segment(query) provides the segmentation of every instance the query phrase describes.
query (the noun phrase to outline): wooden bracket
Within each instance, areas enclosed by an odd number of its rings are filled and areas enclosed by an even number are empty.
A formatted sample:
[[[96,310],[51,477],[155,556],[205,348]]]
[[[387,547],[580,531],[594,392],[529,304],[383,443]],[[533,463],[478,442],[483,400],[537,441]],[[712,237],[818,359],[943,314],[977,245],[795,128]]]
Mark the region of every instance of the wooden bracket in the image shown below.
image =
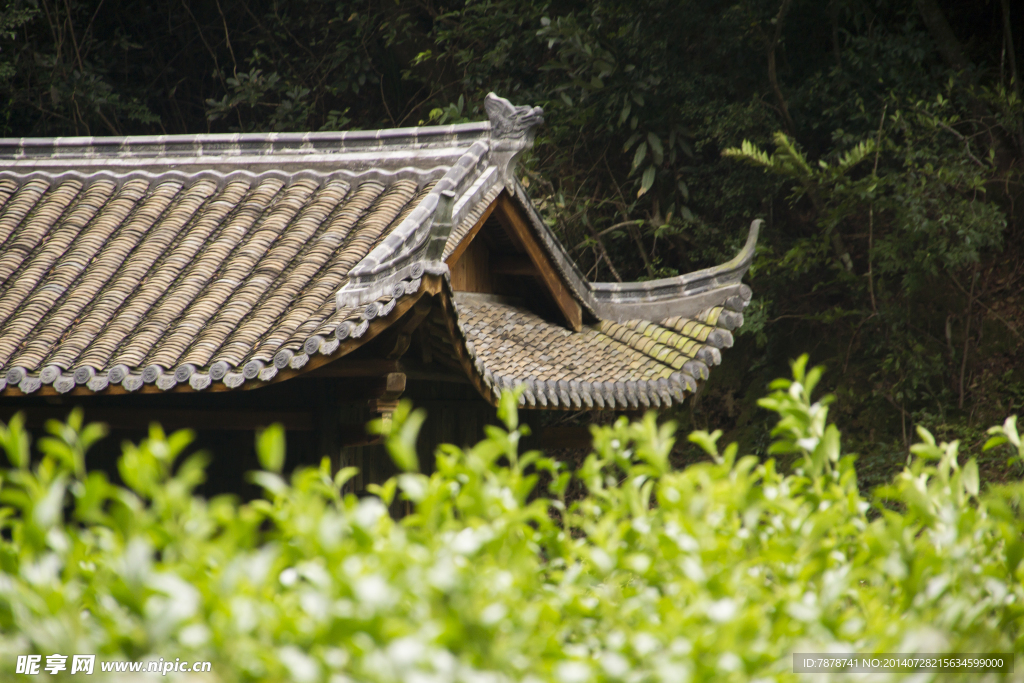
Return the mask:
[[[397,332],[394,345],[384,356],[388,359],[397,359],[404,355],[411,343],[415,331],[431,310],[433,296],[423,296],[418,300],[413,308],[395,327]]]
[[[379,416],[384,423],[385,433],[389,431],[392,413],[397,409],[399,400],[406,387],[406,374],[398,372],[393,372],[386,375],[382,384],[374,391],[377,395],[368,401],[368,408],[371,413]]]
[[[368,402],[370,412],[382,415],[392,413],[397,409],[399,400],[371,399]]]

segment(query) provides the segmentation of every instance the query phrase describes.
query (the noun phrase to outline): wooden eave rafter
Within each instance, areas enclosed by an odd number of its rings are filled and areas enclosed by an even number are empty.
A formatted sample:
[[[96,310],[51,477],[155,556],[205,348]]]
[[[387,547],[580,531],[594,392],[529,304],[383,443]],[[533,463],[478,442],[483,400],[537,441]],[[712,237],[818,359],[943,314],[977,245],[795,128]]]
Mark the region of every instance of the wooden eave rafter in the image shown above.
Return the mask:
[[[499,397],[485,383],[483,378],[474,366],[473,360],[465,346],[465,339],[458,328],[457,315],[454,304],[454,292],[449,291],[447,296],[438,297],[446,326],[460,365],[469,378],[471,383],[481,396],[491,404],[497,407]]]

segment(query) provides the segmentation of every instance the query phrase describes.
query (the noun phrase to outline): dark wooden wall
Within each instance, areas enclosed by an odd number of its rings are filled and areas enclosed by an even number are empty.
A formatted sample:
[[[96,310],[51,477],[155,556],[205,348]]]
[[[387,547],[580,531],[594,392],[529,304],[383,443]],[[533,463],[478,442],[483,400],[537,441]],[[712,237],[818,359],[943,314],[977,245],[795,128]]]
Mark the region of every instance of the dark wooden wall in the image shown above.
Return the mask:
[[[370,482],[383,482],[396,471],[382,444],[351,445],[353,441],[370,441],[363,428],[374,415],[369,412],[362,382],[352,378],[299,378],[249,391],[115,395],[0,397],[0,421],[6,422],[16,411],[24,412],[35,440],[45,434],[44,425],[48,419],[64,420],[73,407],[83,408],[87,422],[106,422],[110,428],[109,435],[89,451],[87,467],[105,470],[116,479],[116,461],[124,441],[138,442],[147,437],[149,422],[159,423],[168,431],[181,428],[194,428],[197,436],[190,451],[203,450],[211,455],[207,481],[200,490],[205,496],[232,492],[248,499],[260,493],[245,480],[245,472],[259,468],[254,446],[256,430],[277,421],[285,425],[288,445],[287,470],[300,465],[316,466],[325,455],[335,467],[354,465],[362,470],[350,489],[359,492]],[[466,381],[409,380],[404,396],[428,411],[429,418],[420,434],[418,448],[423,470],[432,471],[434,449],[442,442],[471,445],[482,437],[484,424],[496,421],[495,412]]]

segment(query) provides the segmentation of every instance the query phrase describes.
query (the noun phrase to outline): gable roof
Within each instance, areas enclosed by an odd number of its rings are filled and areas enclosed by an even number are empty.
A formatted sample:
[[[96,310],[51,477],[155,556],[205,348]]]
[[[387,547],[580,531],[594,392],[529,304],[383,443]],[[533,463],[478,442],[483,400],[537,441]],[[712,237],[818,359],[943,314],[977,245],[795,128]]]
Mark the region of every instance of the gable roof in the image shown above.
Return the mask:
[[[513,174],[515,158],[532,144],[534,127],[543,120],[539,108],[515,107],[498,97],[487,97],[488,122],[370,132],[0,140],[0,391],[10,394],[232,389],[273,381],[284,370],[299,372],[315,357],[319,364],[348,352],[395,320],[421,295],[438,292],[443,303],[432,323],[448,333],[447,351],[490,400],[504,387],[525,383],[524,405],[565,408],[664,405],[683,399],[721,358],[717,349],[732,345],[728,330],[738,325],[751,290],[739,282],[752,259],[757,222],[741,255],[723,267],[648,283],[589,284],[541,220]],[[547,321],[517,302],[453,293],[445,261],[500,200],[540,251],[532,255],[560,280],[590,322],[575,331]]]

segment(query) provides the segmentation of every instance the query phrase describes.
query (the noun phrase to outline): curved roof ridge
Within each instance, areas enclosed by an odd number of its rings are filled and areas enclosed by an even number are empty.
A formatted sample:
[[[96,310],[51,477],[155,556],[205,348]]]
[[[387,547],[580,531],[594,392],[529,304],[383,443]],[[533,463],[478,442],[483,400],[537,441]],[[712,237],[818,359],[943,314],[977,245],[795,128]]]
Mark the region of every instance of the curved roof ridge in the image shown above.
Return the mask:
[[[582,306],[596,318],[621,322],[638,319],[659,320],[675,316],[691,317],[706,309],[721,305],[733,297],[739,297],[744,301],[749,301],[752,292],[741,281],[752,263],[760,230],[765,222],[756,218],[750,225],[745,244],[733,258],[723,264],[673,277],[640,282],[613,283],[588,281],[543,220],[520,183],[515,182],[513,195],[524,210],[535,233],[546,248],[554,264]]]

